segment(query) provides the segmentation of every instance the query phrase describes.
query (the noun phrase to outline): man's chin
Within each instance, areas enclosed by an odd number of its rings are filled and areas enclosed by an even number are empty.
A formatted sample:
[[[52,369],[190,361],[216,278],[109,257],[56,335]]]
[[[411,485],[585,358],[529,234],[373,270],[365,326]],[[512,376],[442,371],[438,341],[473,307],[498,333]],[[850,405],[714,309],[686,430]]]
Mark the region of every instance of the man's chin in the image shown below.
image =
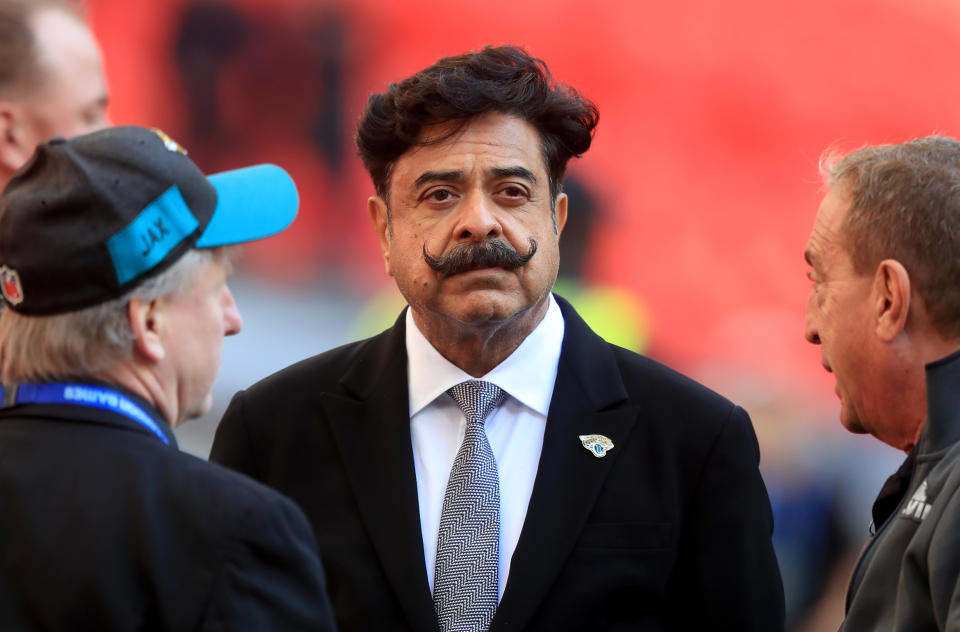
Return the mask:
[[[206,414],[211,410],[213,402],[212,393],[208,393],[201,401],[186,408],[180,423],[201,417]]]
[[[497,289],[478,287],[460,293],[441,306],[437,311],[446,318],[457,322],[464,326],[477,327],[495,326],[499,323],[509,320],[525,310],[528,306],[518,303],[516,293]]]
[[[532,301],[519,290],[486,289],[478,288],[460,296],[451,307],[447,314],[465,325],[480,327],[497,326],[511,322],[520,322],[529,316],[539,321],[539,316],[546,311],[546,296]]]
[[[841,404],[840,420],[843,427],[848,431],[855,434],[869,434],[869,430],[865,427],[859,417],[847,410],[845,404]]]

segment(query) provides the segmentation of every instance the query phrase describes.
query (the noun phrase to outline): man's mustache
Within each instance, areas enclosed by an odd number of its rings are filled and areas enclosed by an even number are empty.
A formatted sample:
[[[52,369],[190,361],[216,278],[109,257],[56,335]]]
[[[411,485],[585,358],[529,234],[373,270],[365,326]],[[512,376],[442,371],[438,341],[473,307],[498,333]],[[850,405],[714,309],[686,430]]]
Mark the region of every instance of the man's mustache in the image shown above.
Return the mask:
[[[505,241],[500,239],[492,239],[473,244],[459,244],[444,255],[431,256],[423,245],[423,256],[426,263],[435,271],[444,276],[449,276],[481,268],[496,267],[511,270],[524,266],[528,263],[537,251],[537,242],[531,237],[529,243],[529,251],[525,254],[521,254]]]

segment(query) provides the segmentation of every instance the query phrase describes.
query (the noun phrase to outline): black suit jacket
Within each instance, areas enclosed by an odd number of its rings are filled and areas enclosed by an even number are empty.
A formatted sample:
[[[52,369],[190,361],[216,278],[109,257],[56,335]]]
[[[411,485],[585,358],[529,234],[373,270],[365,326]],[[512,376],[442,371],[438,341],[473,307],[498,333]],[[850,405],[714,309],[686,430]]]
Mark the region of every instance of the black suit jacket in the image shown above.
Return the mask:
[[[771,543],[772,519],[768,497],[758,470],[758,446],[747,413],[716,394],[652,360],[606,343],[591,331],[568,304],[558,298],[565,321],[565,335],[534,488],[505,589],[490,631],[625,630],[781,630],[784,614],[782,586]],[[402,316],[393,328],[373,338],[329,351],[287,368],[235,396],[218,430],[210,458],[253,476],[291,496],[302,506],[314,526],[338,623],[342,631],[437,630],[424,561],[409,418],[404,323]],[[604,458],[596,458],[580,444],[581,434],[604,434],[616,445]]]
[[[179,452],[169,427],[149,404],[131,393],[110,387],[127,395],[149,413],[170,442],[169,446],[136,422],[115,412],[71,405],[28,404],[0,410],[0,631],[108,630],[190,631],[335,630],[312,531],[298,506],[275,491],[227,469]]]

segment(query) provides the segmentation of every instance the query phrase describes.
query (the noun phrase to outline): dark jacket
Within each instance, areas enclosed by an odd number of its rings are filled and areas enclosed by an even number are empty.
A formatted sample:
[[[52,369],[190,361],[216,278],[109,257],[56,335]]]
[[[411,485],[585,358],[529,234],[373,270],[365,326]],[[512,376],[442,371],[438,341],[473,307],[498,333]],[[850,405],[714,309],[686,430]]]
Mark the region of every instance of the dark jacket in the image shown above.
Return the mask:
[[[611,345],[594,335],[564,300],[558,299],[565,321],[565,335],[534,488],[505,589],[490,631],[724,630],[772,632],[783,628],[783,591],[771,543],[771,509],[758,469],[758,446],[747,413],[711,391],[646,358]],[[345,631],[435,631],[436,623],[424,562],[409,418],[404,323],[402,315],[393,328],[378,336],[327,352],[281,371],[235,397],[218,430],[211,457],[284,491],[301,505],[312,522],[326,570],[338,625]],[[578,435],[605,434],[616,446],[600,459],[584,449]]]
[[[856,566],[847,595],[847,614],[841,630],[851,632],[882,630],[891,632],[960,630],[960,351],[926,366],[928,408],[926,421],[918,441],[900,470],[889,479],[874,504],[874,524],[878,526]]]
[[[133,394],[111,386],[131,399],[150,415],[170,445],[137,422],[115,412],[75,405],[31,404],[0,409],[0,630],[334,630],[331,610],[313,536],[304,515],[290,500],[250,479],[178,451],[172,432],[154,408]]]

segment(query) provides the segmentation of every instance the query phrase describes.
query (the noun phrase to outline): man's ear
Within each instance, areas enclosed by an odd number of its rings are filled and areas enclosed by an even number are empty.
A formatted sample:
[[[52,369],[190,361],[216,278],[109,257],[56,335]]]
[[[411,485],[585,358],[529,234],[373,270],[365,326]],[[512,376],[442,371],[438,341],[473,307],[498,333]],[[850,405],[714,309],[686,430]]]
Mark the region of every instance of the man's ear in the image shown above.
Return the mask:
[[[568,207],[568,196],[564,193],[560,193],[554,203],[554,219],[556,230],[558,237],[562,232],[567,219]]]
[[[157,362],[165,357],[165,350],[161,333],[162,310],[157,300],[147,302],[138,298],[132,298],[128,304],[128,316],[131,328],[135,336],[134,344],[136,353],[147,359],[151,363]]]
[[[906,328],[911,304],[911,283],[905,267],[898,261],[891,259],[887,259],[880,262],[875,272],[871,298],[875,311],[877,335],[886,342],[891,342]]]
[[[23,108],[15,102],[0,100],[0,164],[7,170],[12,172],[20,168],[31,156],[36,146],[36,139],[30,134],[26,124]]]
[[[387,204],[380,196],[371,196],[367,202],[369,217],[374,226],[381,245],[381,249],[384,260],[385,270],[388,275],[392,276],[392,269],[390,263],[390,249],[392,233],[392,228]]]

